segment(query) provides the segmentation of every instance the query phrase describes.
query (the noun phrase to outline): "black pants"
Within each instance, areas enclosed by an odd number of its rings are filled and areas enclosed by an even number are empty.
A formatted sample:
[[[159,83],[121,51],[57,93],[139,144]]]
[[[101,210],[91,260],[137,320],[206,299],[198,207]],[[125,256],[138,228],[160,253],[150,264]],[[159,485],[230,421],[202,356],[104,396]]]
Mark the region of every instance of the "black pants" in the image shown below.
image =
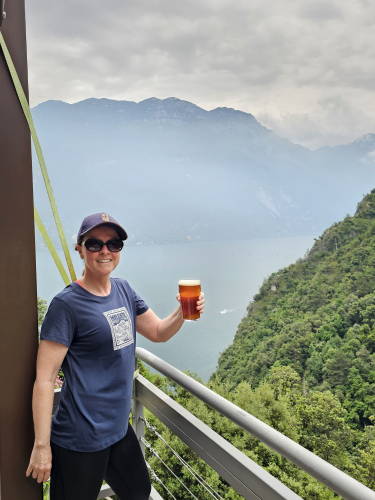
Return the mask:
[[[102,484],[103,479],[108,483],[121,500],[148,500],[150,493],[151,487],[147,469],[137,438],[133,429],[129,423],[128,432],[124,438],[106,449],[95,452],[78,452],[62,448],[52,443],[52,462],[50,500],[96,500]]]

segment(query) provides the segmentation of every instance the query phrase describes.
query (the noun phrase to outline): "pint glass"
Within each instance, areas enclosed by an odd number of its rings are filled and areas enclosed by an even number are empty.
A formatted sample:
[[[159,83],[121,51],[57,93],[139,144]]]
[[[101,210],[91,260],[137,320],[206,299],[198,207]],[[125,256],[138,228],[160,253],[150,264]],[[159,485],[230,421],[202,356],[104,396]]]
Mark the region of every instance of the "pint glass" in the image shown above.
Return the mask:
[[[187,320],[195,320],[200,318],[200,314],[196,307],[199,296],[201,292],[201,285],[200,280],[179,280],[179,289],[181,305],[183,314],[183,318]]]

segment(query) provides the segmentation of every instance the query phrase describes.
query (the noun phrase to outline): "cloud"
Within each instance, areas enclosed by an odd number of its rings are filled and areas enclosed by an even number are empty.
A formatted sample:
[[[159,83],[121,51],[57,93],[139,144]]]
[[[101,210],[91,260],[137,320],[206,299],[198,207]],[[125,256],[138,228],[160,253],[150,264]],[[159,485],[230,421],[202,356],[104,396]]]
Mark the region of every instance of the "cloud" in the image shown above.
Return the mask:
[[[27,12],[31,100],[33,104],[49,99],[61,99],[71,102],[90,97],[105,97],[138,101],[151,96],[163,97],[174,96],[189,100],[207,108],[225,105],[239,108],[278,123],[278,128],[288,134],[298,127],[292,123],[303,123],[311,144],[325,141],[320,129],[328,132],[331,141],[336,134],[330,130],[334,111],[324,112],[324,102],[340,99],[342,110],[346,107],[350,112],[341,111],[343,131],[337,137],[350,136],[350,115],[359,112],[357,120],[364,119],[356,128],[361,130],[371,121],[361,110],[374,107],[373,93],[375,48],[374,37],[375,3],[362,0],[323,2],[319,0],[285,0],[279,3],[268,0],[215,0],[175,2],[171,0],[111,0],[105,3],[97,0],[36,1],[26,0]]]
[[[299,11],[301,16],[314,21],[318,21],[322,22],[329,21],[343,17],[343,11],[340,5],[333,2],[331,3],[319,1],[313,2],[308,2],[301,5]]]
[[[283,136],[291,139],[295,142],[314,149],[324,145],[328,145],[345,144],[367,133],[375,130],[375,116],[368,110],[359,106],[348,104],[350,100],[346,100],[340,97],[328,97],[320,99],[316,106],[303,113],[285,113],[278,115],[274,115],[270,113],[259,114],[257,117],[263,124],[272,129],[277,133]]]

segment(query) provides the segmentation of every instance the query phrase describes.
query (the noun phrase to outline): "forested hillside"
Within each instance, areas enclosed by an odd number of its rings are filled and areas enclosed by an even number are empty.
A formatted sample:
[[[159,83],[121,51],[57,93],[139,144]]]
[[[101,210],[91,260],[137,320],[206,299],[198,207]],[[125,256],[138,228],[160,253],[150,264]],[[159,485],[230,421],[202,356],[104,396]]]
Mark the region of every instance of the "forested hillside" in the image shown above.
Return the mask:
[[[331,227],[317,240],[309,253],[294,264],[269,276],[249,306],[246,316],[240,324],[233,343],[221,356],[218,367],[209,384],[212,389],[370,487],[375,487],[375,299],[375,189],[358,204],[356,214]],[[146,374],[150,378],[183,405],[306,500],[328,500],[339,497],[283,458],[178,387],[171,386],[164,378]],[[159,457],[148,454],[149,462],[168,489],[179,499],[191,498],[182,486],[161,464],[160,459],[167,461],[174,471],[200,500],[210,498],[172,454],[169,448],[149,430],[146,436]],[[214,472],[194,456],[189,449],[151,416],[147,416],[167,442],[205,478],[213,489],[226,499],[241,499]]]
[[[371,416],[375,413],[375,238],[375,189],[359,203],[356,214],[332,226],[317,240],[308,255],[294,264],[271,275],[265,282],[249,306],[246,316],[240,324],[233,343],[221,356],[216,374],[219,380],[234,386],[243,381],[247,381],[254,387],[258,386],[270,373],[274,366],[288,366],[293,368],[301,378],[304,390],[330,391],[336,395],[347,412],[347,422],[359,428],[369,425]]]

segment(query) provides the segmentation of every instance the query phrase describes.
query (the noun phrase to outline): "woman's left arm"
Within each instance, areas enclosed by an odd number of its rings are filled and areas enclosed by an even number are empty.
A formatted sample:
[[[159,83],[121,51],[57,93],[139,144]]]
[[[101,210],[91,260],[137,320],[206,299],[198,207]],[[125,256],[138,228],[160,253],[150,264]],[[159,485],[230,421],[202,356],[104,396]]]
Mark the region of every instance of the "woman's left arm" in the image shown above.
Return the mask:
[[[179,306],[176,310],[166,317],[162,319],[155,314],[153,310],[149,309],[144,313],[136,317],[136,330],[148,339],[154,342],[165,342],[168,340],[178,332],[184,323],[181,306]],[[204,299],[204,295],[202,292],[197,303],[197,310],[199,310],[200,314],[203,314],[205,301]],[[179,295],[177,295],[177,300],[180,301]]]

